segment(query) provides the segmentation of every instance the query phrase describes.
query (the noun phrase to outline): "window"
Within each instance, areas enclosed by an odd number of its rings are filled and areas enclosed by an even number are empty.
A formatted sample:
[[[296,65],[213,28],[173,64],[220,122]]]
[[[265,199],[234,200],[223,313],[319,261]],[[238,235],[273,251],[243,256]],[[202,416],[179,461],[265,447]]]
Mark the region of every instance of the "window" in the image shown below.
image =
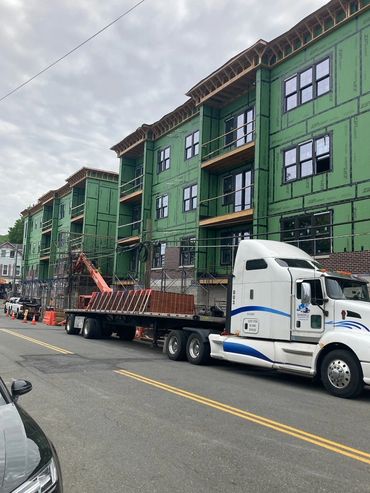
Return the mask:
[[[158,155],[157,170],[158,173],[162,172],[170,168],[170,147],[165,148],[165,149],[158,151]]]
[[[193,266],[195,262],[195,241],[196,241],[195,237],[187,237],[189,238],[184,238],[181,240],[180,247],[180,261],[179,265],[182,266]]]
[[[6,250],[1,250],[1,257],[6,257]]]
[[[197,207],[197,184],[184,188],[183,193],[183,208],[185,212],[196,209]]]
[[[223,187],[223,205],[234,205],[234,212],[250,209],[252,207],[253,191],[253,181],[252,170],[248,170],[243,172],[228,176],[224,178]]]
[[[285,111],[289,111],[294,108],[326,93],[330,91],[330,61],[328,57],[326,59],[285,80],[284,83],[284,107]]]
[[[224,266],[231,265],[234,263],[237,247],[242,239],[250,239],[251,236],[249,231],[232,232],[228,231],[228,232],[221,233],[221,239],[220,260],[220,264]]]
[[[308,280],[304,280],[303,282],[310,284],[311,288],[311,304],[315,305],[320,304],[322,304],[323,297],[323,293],[322,289],[321,282],[320,280],[314,280],[310,279]],[[296,286],[297,290],[296,297],[297,299],[301,299],[301,290],[302,282],[298,282]]]
[[[152,267],[155,268],[161,268],[164,266],[165,256],[166,247],[166,243],[159,243],[153,246],[153,252]]]
[[[19,276],[20,274],[20,266],[17,265],[16,268],[16,276]]]
[[[156,199],[156,218],[159,219],[163,218],[168,217],[168,194],[161,196]]]
[[[8,273],[8,265],[3,265],[3,270],[2,274],[5,275],[9,274]]]
[[[16,251],[12,250],[10,252],[10,258],[14,258],[15,256],[15,252]]]
[[[60,211],[59,218],[62,219],[65,217],[65,204],[60,204]]]
[[[225,121],[225,146],[237,145],[235,146],[238,147],[254,140],[255,122],[255,111],[254,106],[241,113]]]
[[[332,212],[328,212],[298,216],[282,219],[281,224],[281,241],[290,243],[300,248],[311,255],[321,255],[331,253],[331,224]]]
[[[185,159],[189,159],[199,154],[199,130],[197,130],[185,138]]]
[[[317,138],[301,144],[291,149],[284,151],[284,182],[291,182],[299,179],[329,171],[331,170],[330,147],[330,135],[325,135],[325,136]]]
[[[246,261],[246,270],[260,270],[267,269],[268,266],[265,260],[263,259],[252,259],[254,260],[250,260]]]

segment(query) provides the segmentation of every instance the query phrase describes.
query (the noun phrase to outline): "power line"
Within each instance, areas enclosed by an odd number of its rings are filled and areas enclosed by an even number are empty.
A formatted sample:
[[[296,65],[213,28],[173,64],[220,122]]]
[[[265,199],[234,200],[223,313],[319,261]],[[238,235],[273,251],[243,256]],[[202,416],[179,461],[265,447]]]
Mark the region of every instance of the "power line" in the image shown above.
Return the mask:
[[[121,19],[137,8],[141,4],[146,0],[140,0],[136,4],[105,26],[88,38],[59,58],[40,71],[30,78],[0,98],[0,102],[1,102],[28,84],[39,76],[44,73],[51,68],[74,52],[106,30]]]

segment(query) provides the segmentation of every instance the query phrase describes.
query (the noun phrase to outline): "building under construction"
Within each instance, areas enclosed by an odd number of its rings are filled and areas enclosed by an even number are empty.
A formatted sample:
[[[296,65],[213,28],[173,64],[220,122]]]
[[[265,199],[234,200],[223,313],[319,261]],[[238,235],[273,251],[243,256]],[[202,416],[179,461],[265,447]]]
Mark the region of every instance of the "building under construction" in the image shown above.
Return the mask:
[[[32,298],[40,298],[43,306],[52,306],[60,308],[73,305],[78,294],[89,293],[93,290],[92,280],[87,273],[73,274],[73,265],[81,251],[85,252],[108,281],[112,283],[112,278],[115,242],[117,199],[118,173],[87,168],[82,168],[67,179],[65,185],[58,189],[50,191],[41,197],[36,204],[23,211],[22,215],[25,219],[24,235],[23,278],[23,294]]]
[[[317,258],[324,265],[366,274],[370,272],[370,178],[368,129],[370,124],[370,1],[332,0],[271,42],[260,40],[234,57],[190,89],[185,103],[153,124],[145,124],[112,147],[120,161],[118,231],[114,273],[124,284],[134,286],[157,286],[194,292],[201,303],[216,304],[223,299],[239,241],[253,237],[291,242]]]

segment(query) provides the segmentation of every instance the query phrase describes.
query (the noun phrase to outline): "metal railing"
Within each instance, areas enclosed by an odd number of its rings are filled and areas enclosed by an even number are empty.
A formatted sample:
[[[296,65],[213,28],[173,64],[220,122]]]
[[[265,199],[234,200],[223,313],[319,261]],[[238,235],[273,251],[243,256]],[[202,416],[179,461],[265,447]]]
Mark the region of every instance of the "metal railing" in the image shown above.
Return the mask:
[[[254,183],[244,186],[230,192],[224,193],[216,196],[201,200],[199,204],[200,210],[200,218],[207,218],[239,211],[251,209],[253,208]],[[239,192],[241,192],[240,200],[236,197]],[[225,204],[225,198],[230,200],[230,202]],[[223,210],[220,211],[221,207]]]
[[[50,256],[51,248],[50,246],[46,247],[45,247],[41,249],[40,250],[40,257],[49,256]]]
[[[233,149],[241,146],[248,143],[252,143],[255,139],[255,119],[251,122],[252,124],[252,130],[247,132],[247,125],[249,124],[244,124],[220,135],[202,144],[202,152],[201,157],[202,161],[206,161],[213,158],[225,153]],[[226,137],[234,135],[233,134],[237,136],[230,141],[226,143]],[[243,131],[238,134],[239,130]]]
[[[83,214],[84,212],[85,203],[81,203],[71,208],[71,217],[74,218]]]
[[[44,220],[42,224],[42,231],[44,231],[51,228],[52,227],[52,223],[53,221],[51,217],[50,219]]]
[[[121,239],[134,236],[138,236],[140,234],[141,230],[142,221],[138,220],[130,223],[126,223],[118,226],[118,239]]]
[[[120,195],[121,197],[132,193],[139,190],[142,190],[143,186],[143,174],[140,175],[128,181],[121,184],[120,187]]]

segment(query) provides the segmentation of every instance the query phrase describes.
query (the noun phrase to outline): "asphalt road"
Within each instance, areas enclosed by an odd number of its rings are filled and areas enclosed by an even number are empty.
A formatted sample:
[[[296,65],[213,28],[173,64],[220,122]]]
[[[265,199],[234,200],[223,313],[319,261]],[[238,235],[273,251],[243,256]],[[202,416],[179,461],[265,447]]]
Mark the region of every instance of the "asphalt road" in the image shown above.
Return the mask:
[[[22,397],[19,402],[41,425],[56,446],[62,465],[66,493],[149,492],[190,492],[370,492],[370,390],[355,400],[343,400],[328,395],[321,386],[304,379],[241,366],[217,363],[205,368],[171,361],[158,349],[152,349],[149,344],[135,341],[130,343],[114,340],[86,340],[79,336],[68,336],[63,328],[13,321],[0,314],[0,374],[9,385],[13,378],[27,378],[34,384],[32,392]]]

